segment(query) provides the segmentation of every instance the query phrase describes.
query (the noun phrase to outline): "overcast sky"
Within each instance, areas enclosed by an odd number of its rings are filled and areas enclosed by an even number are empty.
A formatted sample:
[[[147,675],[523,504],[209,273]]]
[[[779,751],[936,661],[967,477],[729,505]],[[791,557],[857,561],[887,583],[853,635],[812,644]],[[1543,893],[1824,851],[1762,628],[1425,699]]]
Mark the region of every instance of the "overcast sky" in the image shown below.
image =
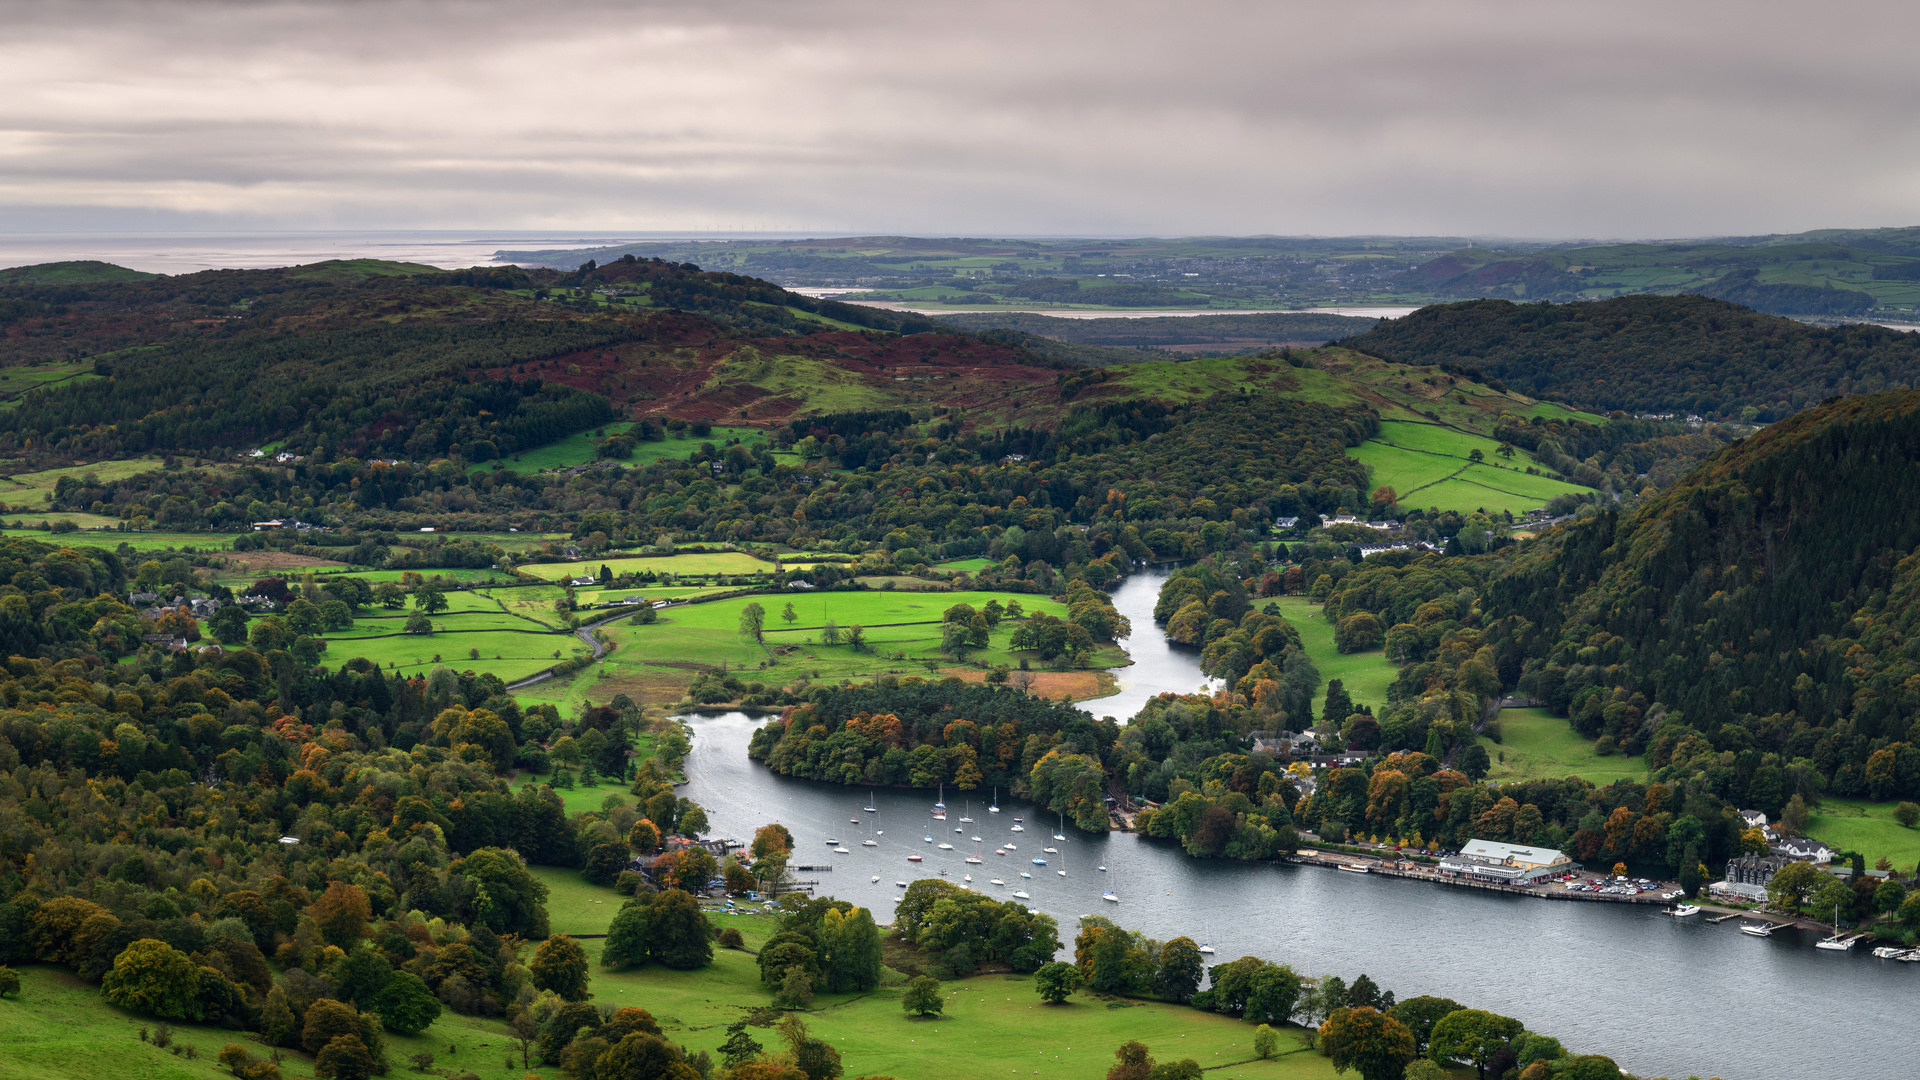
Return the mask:
[[[695,3],[88,2],[0,3],[0,230],[268,228],[733,229],[956,234],[1439,234],[1573,238],[1672,237],[1920,224],[1920,79],[1914,75],[1920,15],[1912,3],[1476,2],[1154,3],[969,0],[965,3],[705,0]]]

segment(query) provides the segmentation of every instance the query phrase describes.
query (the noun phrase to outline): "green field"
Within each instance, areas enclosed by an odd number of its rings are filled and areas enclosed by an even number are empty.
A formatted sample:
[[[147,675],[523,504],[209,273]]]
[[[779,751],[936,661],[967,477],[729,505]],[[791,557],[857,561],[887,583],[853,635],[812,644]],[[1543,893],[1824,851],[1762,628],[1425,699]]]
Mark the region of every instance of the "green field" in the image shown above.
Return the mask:
[[[603,558],[584,558],[576,562],[554,563],[530,563],[516,567],[520,572],[549,581],[559,581],[576,576],[597,576],[601,567],[606,565],[614,575],[646,573],[703,576],[717,574],[735,575],[771,573],[775,568],[774,564],[744,553],[723,551],[714,553]]]
[[[29,391],[71,381],[80,381],[97,378],[93,373],[93,361],[43,364],[0,369],[0,410],[9,407],[19,395]]]
[[[819,671],[828,679],[897,669],[901,661],[887,659],[888,654],[905,652],[909,661],[928,660],[951,663],[939,650],[939,624],[945,609],[964,602],[980,608],[989,600],[1019,599],[1028,612],[1043,611],[1064,618],[1065,606],[1044,598],[981,592],[902,593],[897,591],[758,596],[723,600],[662,611],[659,623],[643,626],[620,623],[601,632],[602,638],[619,644],[618,658],[631,663],[695,662],[704,664],[755,667],[768,658],[768,649],[793,649],[781,655],[782,663]],[[820,643],[821,629],[830,618],[843,629],[857,623],[867,629],[867,647],[859,653],[847,644],[828,646]],[[968,655],[988,662],[1017,664],[1019,658],[1007,650],[1006,642],[1017,624],[1005,620],[994,630],[989,647]],[[765,650],[740,637],[738,630],[740,611],[755,601],[765,609]],[[1110,646],[1097,650],[1092,666],[1110,666],[1125,662],[1122,652]],[[790,601],[797,616],[790,629],[781,612]]]
[[[79,479],[91,475],[103,482],[124,479],[161,468],[162,460],[156,457],[143,457],[131,459],[103,461],[38,471],[17,473],[0,478],[0,501],[14,506],[37,504],[53,492],[59,480],[64,477]],[[117,522],[117,518],[101,518],[103,522]],[[96,515],[76,515],[80,517],[92,518]]]
[[[533,634],[494,629],[468,633],[442,633],[375,638],[329,637],[324,663],[333,668],[353,657],[364,657],[397,674],[423,675],[440,663],[456,670],[492,672],[507,682],[532,675],[556,663],[555,650],[563,659],[590,651],[580,639],[569,634]],[[479,659],[470,657],[470,650],[478,650]]]
[[[62,534],[51,541],[70,546],[116,549],[123,544],[138,551],[159,553],[191,547],[198,551],[222,551],[230,549],[235,533],[123,532],[115,530]],[[44,541],[48,541],[48,534],[41,529],[0,529],[0,534]],[[76,515],[50,515],[50,521]],[[77,515],[89,519],[94,515]]]
[[[1385,657],[1383,649],[1351,654],[1340,654],[1334,644],[1334,627],[1324,618],[1322,605],[1303,597],[1276,597],[1271,601],[1279,606],[1282,616],[1301,634],[1302,644],[1323,679],[1320,699],[1313,703],[1317,714],[1323,705],[1325,680],[1341,679],[1346,692],[1355,703],[1371,706],[1376,715],[1384,713],[1387,702],[1387,688],[1397,676],[1397,670]],[[1256,608],[1264,608],[1268,600],[1256,601]]]
[[[1517,451],[1511,462],[1498,455],[1499,442],[1436,424],[1384,421],[1379,436],[1349,451],[1349,455],[1369,467],[1373,486],[1392,486],[1404,506],[1470,512],[1481,508],[1490,512],[1507,511],[1517,516],[1544,504],[1559,494],[1590,494],[1590,489],[1522,471],[1532,462],[1524,451]],[[1474,464],[1468,456],[1478,448],[1486,460]]]
[[[997,565],[993,560],[985,558],[969,558],[944,562],[935,565],[933,569],[948,571],[961,571],[972,573]]]
[[[1503,741],[1496,743],[1483,735],[1479,740],[1493,762],[1487,779],[1494,782],[1579,776],[1601,787],[1616,780],[1644,780],[1647,774],[1645,758],[1620,755],[1601,757],[1594,753],[1594,743],[1576,733],[1568,720],[1554,716],[1545,708],[1503,709],[1498,717]]]
[[[473,471],[491,471],[498,465],[504,471],[527,474],[547,469],[570,468],[593,460],[596,446],[606,437],[628,431],[633,426],[623,421],[575,434],[557,442],[521,452],[517,457],[485,462],[473,466]],[[637,441],[632,456],[619,464],[637,467],[665,457],[684,458],[693,453],[704,442],[711,442],[718,448],[734,437],[746,440],[765,433],[756,428],[715,427],[710,435],[697,438],[687,434],[677,438],[671,435],[661,441]],[[596,435],[595,431],[604,431],[606,435]]]
[[[1920,859],[1920,830],[1902,826],[1892,818],[1895,802],[1880,803],[1824,796],[1814,808],[1806,829],[1807,835],[1839,850],[1861,852],[1870,866],[1883,855],[1888,858],[1906,874]]]

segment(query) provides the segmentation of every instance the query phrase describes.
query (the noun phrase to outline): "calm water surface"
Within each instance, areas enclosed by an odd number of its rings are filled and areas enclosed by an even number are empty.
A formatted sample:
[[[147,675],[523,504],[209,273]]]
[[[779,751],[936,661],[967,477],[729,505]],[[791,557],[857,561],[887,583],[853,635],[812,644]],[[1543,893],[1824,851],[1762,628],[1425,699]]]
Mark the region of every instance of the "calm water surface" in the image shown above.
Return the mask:
[[[1034,906],[1058,918],[1067,939],[1080,915],[1099,912],[1159,940],[1186,934],[1216,946],[1216,963],[1249,954],[1289,964],[1307,974],[1369,975],[1402,998],[1430,992],[1517,1017],[1580,1052],[1604,1052],[1638,1075],[1718,1076],[1733,1080],[1919,1077],[1908,1043],[1920,966],[1814,950],[1811,936],[1786,931],[1761,940],[1698,919],[1677,920],[1640,906],[1536,900],[1302,867],[1189,859],[1176,846],[1125,834],[1087,835],[999,792],[1000,814],[985,811],[990,792],[946,792],[949,820],[931,820],[932,793],[881,789],[872,793],[878,814],[864,814],[868,790],[779,777],[746,758],[747,739],[764,718],[727,713],[691,718],[696,734],[686,794],[708,810],[714,835],[748,839],[756,826],[778,820],[797,838],[796,864],[831,864],[832,871],[796,875],[821,882],[816,891],[869,906],[886,922],[904,882],[940,874],[1000,896],[1025,886]],[[1137,574],[1115,594],[1117,606],[1134,621],[1134,665],[1124,694],[1087,703],[1096,715],[1130,716],[1152,692],[1193,690],[1203,682],[1191,654],[1160,644],[1149,614],[1160,575]],[[982,837],[983,866],[966,865],[974,834]],[[828,839],[842,840],[852,853],[833,854]],[[860,846],[873,829],[878,847]],[[1009,831],[1022,816],[1025,832]]]

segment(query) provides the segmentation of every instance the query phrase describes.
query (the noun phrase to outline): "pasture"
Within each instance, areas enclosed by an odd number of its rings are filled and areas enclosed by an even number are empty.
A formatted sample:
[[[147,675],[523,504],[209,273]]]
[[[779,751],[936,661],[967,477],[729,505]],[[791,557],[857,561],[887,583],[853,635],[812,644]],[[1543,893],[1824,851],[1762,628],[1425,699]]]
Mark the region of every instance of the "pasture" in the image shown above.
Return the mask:
[[[651,573],[680,576],[745,575],[771,573],[776,569],[774,564],[741,552],[718,552],[664,556],[643,556],[596,558],[584,558],[578,561],[558,563],[529,563],[517,567],[518,572],[547,581],[559,581],[576,576],[597,576],[601,567],[606,566],[615,575]]]
[[[491,628],[469,632],[451,632],[374,638],[330,635],[324,663],[333,668],[351,657],[364,657],[391,672],[409,675],[424,675],[440,663],[454,669],[491,672],[508,682],[537,673],[563,659],[591,651],[578,637],[559,633],[526,633]]]
[[[1371,706],[1377,716],[1383,714],[1387,703],[1387,689],[1397,675],[1397,670],[1385,657],[1383,649],[1342,655],[1335,646],[1333,625],[1323,617],[1323,606],[1303,596],[1273,597],[1283,616],[1300,634],[1303,647],[1322,676],[1322,686],[1314,705],[1317,716],[1324,703],[1325,681],[1339,678],[1353,703]],[[1257,600],[1256,609],[1264,608],[1268,600]]]
[[[1564,493],[1585,494],[1589,489],[1523,471],[1532,460],[1521,450],[1510,460],[1499,456],[1499,442],[1436,424],[1383,421],[1380,435],[1347,452],[1369,467],[1373,486],[1391,486],[1404,506],[1470,512],[1481,508],[1491,512],[1505,511],[1519,515]],[[1478,449],[1485,460],[1473,463],[1469,456]]]
[[[1895,802],[1878,803],[1824,796],[1813,809],[1806,829],[1807,835],[1839,850],[1861,852],[1871,867],[1881,855],[1890,859],[1903,874],[1909,873],[1920,860],[1920,830],[1903,826],[1893,819]]]
[[[1620,779],[1644,780],[1647,773],[1645,756],[1612,755],[1603,758],[1594,752],[1595,743],[1576,733],[1568,720],[1555,716],[1545,708],[1502,709],[1498,720],[1502,737],[1499,744],[1482,735],[1478,741],[1486,750],[1492,763],[1487,779],[1495,782],[1579,776],[1601,787]]]
[[[633,424],[617,422],[572,435],[553,443],[524,451],[513,457],[473,465],[473,471],[491,471],[498,465],[503,470],[523,475],[545,470],[570,468],[593,460],[596,446],[607,437],[629,431]],[[632,456],[618,463],[638,467],[666,457],[683,458],[693,453],[704,442],[711,442],[717,447],[734,438],[746,439],[763,433],[755,428],[715,427],[710,435],[697,438],[683,433],[679,438],[671,435],[661,441],[636,441]]]

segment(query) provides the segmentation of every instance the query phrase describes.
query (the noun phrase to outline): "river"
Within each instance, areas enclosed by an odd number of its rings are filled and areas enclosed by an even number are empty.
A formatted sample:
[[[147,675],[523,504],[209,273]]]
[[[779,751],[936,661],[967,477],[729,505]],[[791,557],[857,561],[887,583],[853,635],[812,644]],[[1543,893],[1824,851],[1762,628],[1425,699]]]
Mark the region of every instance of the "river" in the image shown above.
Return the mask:
[[[760,824],[776,820],[795,834],[797,865],[832,865],[833,870],[795,874],[819,882],[816,891],[868,906],[886,922],[901,891],[895,883],[941,873],[999,896],[1025,885],[1034,906],[1056,917],[1068,942],[1080,915],[1097,912],[1158,939],[1187,935],[1215,945],[1214,963],[1250,954],[1291,965],[1304,974],[1368,975],[1401,998],[1432,993],[1516,1017],[1579,1052],[1605,1053],[1638,1075],[1725,1077],[1729,1080],[1798,1080],[1843,1075],[1860,1080],[1913,1076],[1902,1033],[1920,966],[1813,949],[1811,936],[1785,930],[1766,940],[1740,935],[1735,925],[1669,918],[1648,907],[1591,902],[1555,902],[1297,866],[1190,859],[1172,844],[1127,834],[1093,835],[1066,826],[1064,843],[1052,840],[1059,821],[999,791],[1000,814],[986,812],[990,792],[948,791],[949,821],[931,821],[932,792],[882,789],[871,794],[879,813],[865,814],[869,791],[776,776],[745,756],[748,737],[764,718],[731,712],[690,717],[696,733],[684,793],[708,810],[713,835],[746,840]],[[1122,694],[1086,703],[1095,714],[1128,717],[1154,692],[1191,691],[1203,683],[1194,653],[1165,645],[1151,620],[1152,602],[1165,571],[1137,573],[1115,591],[1116,606],[1133,621],[1135,666],[1126,669]],[[983,866],[967,866],[974,834],[982,837]],[[843,840],[850,854],[834,854],[828,839]],[[877,847],[861,846],[872,828]]]

